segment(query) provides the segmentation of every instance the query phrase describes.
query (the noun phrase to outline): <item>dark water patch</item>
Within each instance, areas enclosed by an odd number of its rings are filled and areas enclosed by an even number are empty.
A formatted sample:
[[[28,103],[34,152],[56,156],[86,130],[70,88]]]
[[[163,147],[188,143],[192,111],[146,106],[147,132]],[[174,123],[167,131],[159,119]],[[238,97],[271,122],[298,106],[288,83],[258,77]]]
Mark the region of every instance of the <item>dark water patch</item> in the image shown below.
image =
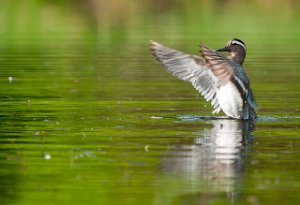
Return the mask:
[[[176,118],[184,122],[191,122],[202,121],[204,122],[212,120],[226,119],[230,119],[229,117],[225,116],[205,116],[189,115],[178,115]]]

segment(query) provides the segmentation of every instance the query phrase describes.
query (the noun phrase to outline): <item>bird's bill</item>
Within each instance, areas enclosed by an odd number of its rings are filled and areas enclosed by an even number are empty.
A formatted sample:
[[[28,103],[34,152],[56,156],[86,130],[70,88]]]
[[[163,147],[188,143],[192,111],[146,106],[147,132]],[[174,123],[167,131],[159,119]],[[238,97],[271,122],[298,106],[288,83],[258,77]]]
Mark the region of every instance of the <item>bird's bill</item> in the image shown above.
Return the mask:
[[[221,48],[216,50],[217,52],[221,52],[230,51],[230,50],[227,46],[223,48]]]

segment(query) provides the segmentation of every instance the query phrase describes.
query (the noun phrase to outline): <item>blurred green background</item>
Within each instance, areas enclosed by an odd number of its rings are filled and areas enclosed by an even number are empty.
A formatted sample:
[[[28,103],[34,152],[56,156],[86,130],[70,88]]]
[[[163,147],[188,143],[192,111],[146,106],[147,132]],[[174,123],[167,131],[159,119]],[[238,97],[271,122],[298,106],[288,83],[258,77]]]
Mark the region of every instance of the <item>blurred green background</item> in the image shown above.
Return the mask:
[[[102,0],[38,0],[18,1],[0,1],[0,44],[31,42],[36,43],[42,40],[44,44],[56,43],[71,43],[82,40],[95,43],[128,43],[135,44],[153,38],[165,38],[172,41],[183,36],[199,41],[211,40],[208,34],[212,32],[227,39],[233,36],[238,36],[250,38],[250,40],[263,42],[267,37],[268,41],[280,38],[292,41],[299,35],[300,2],[296,0],[253,0],[249,1],[243,0],[189,0],[185,1],[173,0],[146,0],[142,1],[134,0],[123,1],[119,0],[106,1]],[[278,36],[279,32],[281,35],[292,30],[293,35],[283,36]]]

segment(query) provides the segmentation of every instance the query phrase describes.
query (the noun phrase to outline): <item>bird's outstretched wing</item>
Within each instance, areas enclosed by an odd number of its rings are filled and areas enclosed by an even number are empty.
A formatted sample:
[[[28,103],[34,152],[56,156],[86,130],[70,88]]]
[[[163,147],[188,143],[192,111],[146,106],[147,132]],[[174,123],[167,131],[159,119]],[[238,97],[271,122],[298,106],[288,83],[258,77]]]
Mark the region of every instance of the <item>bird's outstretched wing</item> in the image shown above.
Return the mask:
[[[212,71],[208,68],[207,64],[204,59],[195,55],[190,55],[171,48],[165,46],[153,41],[150,41],[150,48],[152,53],[168,72],[180,79],[186,81],[190,82],[195,88],[197,90],[202,94],[207,101],[211,101],[211,103],[214,108],[213,113],[218,113],[221,109],[218,101],[216,87],[216,81]]]

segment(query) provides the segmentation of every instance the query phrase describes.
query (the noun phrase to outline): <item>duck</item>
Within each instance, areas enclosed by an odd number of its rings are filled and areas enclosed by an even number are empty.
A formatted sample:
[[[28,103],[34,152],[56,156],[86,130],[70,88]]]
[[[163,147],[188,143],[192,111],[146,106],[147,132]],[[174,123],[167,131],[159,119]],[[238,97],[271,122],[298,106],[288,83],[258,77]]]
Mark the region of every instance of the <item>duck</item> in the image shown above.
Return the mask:
[[[228,42],[225,47],[215,50],[209,48],[201,43],[200,46],[200,55],[187,54],[183,52],[163,45],[157,42],[150,40],[149,48],[156,59],[166,70],[174,76],[184,81],[191,83],[194,88],[204,97],[206,101],[210,101],[213,108],[212,114],[217,114],[221,111],[229,118],[245,120],[255,119],[257,116],[256,112],[257,106],[252,90],[250,86],[250,81],[243,67],[247,49],[245,43],[241,40],[237,38],[234,38]],[[229,56],[222,55],[222,52],[228,52]]]

